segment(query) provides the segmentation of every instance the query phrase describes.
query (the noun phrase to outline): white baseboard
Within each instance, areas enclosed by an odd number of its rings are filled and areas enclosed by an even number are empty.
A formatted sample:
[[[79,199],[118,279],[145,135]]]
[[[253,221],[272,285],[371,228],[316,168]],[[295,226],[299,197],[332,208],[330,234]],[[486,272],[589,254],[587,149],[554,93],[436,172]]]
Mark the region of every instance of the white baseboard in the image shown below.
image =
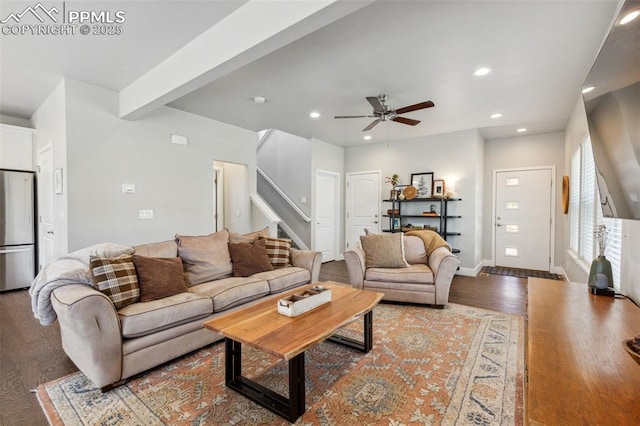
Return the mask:
[[[344,253],[341,253],[335,257],[335,260],[338,261],[344,260]]]
[[[474,268],[471,268],[461,267],[456,271],[456,275],[468,276],[475,277],[479,273],[483,266],[483,261]]]
[[[495,263],[493,259],[485,259],[482,261],[482,265],[485,266],[495,267]]]
[[[552,267],[550,272],[553,273],[561,275],[567,282],[568,278],[566,273],[562,267],[555,266],[553,267]]]

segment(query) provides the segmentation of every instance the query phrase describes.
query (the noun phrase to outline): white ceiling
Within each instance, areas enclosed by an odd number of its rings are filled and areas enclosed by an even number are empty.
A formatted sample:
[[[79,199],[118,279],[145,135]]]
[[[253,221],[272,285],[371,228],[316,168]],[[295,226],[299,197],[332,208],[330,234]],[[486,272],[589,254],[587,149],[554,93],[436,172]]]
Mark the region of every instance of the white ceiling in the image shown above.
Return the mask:
[[[389,104],[397,108],[431,99],[437,106],[405,115],[423,121],[416,128],[396,123],[380,123],[371,133],[374,142],[411,138],[478,127],[487,139],[516,136],[515,128],[528,127],[528,134],[563,130],[580,94],[580,90],[618,6],[618,1],[474,1],[378,1],[171,102],[169,106],[256,131],[271,128],[344,146],[363,144],[361,131],[371,119],[334,120],[333,115],[365,115],[372,111],[364,96],[389,95]],[[63,76],[119,91],[243,3],[239,2],[162,2],[115,2],[127,12],[126,37],[115,39],[19,37],[0,36],[0,113],[28,118]],[[494,71],[484,78],[471,75],[478,66],[490,66]],[[269,99],[265,104],[255,104],[252,99],[259,94]],[[3,19],[9,6],[3,0],[0,15]],[[314,121],[308,115],[313,110],[322,114]],[[504,115],[498,120],[488,118],[495,111]]]

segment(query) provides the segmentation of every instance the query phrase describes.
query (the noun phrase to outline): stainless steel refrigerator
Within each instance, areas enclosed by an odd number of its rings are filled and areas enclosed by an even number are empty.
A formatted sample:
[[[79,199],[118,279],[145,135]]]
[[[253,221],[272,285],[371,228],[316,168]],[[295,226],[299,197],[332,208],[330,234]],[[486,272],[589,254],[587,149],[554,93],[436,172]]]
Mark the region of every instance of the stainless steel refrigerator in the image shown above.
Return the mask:
[[[33,172],[28,172],[5,170],[0,169],[0,291],[29,287],[35,276],[35,240],[35,181]]]

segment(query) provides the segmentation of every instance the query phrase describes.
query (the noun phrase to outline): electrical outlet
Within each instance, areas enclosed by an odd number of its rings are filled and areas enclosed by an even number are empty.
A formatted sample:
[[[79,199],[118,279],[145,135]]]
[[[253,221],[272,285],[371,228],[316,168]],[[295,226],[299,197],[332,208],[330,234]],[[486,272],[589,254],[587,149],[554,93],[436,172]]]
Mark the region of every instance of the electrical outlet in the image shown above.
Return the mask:
[[[139,219],[153,219],[153,210],[139,210]]]

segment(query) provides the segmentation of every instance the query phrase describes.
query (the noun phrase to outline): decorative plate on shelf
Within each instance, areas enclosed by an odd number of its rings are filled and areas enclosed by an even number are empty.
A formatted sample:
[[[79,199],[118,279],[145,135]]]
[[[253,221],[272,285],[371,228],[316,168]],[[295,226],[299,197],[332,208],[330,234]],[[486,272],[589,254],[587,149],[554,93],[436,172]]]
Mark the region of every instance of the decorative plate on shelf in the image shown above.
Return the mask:
[[[413,186],[408,186],[403,189],[402,193],[405,197],[405,200],[410,200],[414,199],[417,193],[417,188]]]

